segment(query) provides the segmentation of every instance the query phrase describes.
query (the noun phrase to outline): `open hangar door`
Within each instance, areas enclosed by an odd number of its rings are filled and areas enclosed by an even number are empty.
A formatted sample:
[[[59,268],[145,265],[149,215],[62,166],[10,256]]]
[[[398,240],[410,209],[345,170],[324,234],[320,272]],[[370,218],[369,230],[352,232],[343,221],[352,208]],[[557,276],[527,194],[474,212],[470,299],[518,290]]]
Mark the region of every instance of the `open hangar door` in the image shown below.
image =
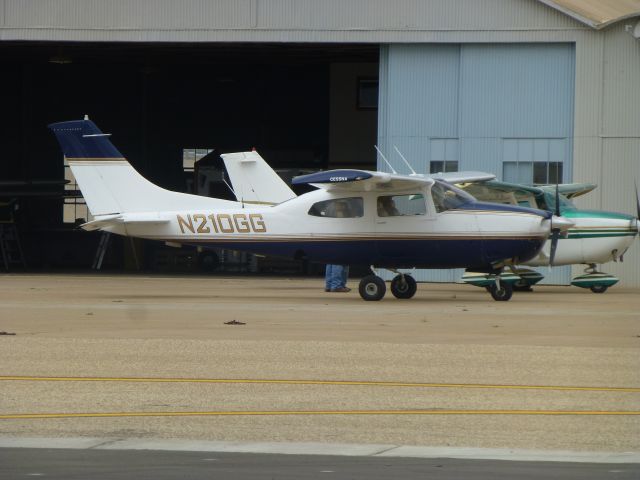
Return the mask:
[[[215,158],[220,153],[257,149],[274,168],[288,172],[345,167],[375,168],[376,105],[369,100],[374,86],[377,100],[378,45],[260,44],[236,44],[10,43],[0,43],[3,74],[0,78],[0,97],[4,108],[0,120],[3,154],[0,170],[0,203],[3,218],[16,224],[28,269],[90,268],[96,257],[100,233],[79,231],[75,228],[87,215],[79,200],[73,200],[73,185],[63,183],[68,175],[58,146],[47,124],[89,116],[105,132],[112,133],[112,141],[142,175],[162,187],[178,191],[193,190],[194,179],[188,163],[212,150]],[[130,242],[114,236],[104,258],[104,267],[114,269],[130,268],[196,270],[191,254],[180,260],[174,250],[155,242]],[[220,178],[206,193],[230,195]]]

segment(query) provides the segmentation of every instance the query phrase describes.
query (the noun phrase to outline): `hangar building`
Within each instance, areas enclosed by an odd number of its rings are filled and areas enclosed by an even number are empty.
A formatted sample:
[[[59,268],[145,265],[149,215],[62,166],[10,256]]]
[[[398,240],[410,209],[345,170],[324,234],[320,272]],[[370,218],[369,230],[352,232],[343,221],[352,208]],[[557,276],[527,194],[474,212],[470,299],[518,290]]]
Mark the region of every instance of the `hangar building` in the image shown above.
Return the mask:
[[[391,158],[396,145],[420,172],[459,169],[492,171],[504,180],[548,182],[552,171],[560,171],[564,182],[595,182],[599,188],[577,202],[583,207],[635,213],[634,179],[640,179],[640,0],[305,0],[56,0],[0,0],[1,126],[4,158],[0,175],[0,197],[19,229],[26,261],[35,267],[83,266],[91,263],[99,237],[72,229],[81,206],[64,188],[65,166],[47,123],[90,115],[103,130],[111,132],[119,148],[142,174],[163,187],[182,191],[199,185],[191,171],[195,157],[256,147],[270,163],[285,171],[348,167],[376,168],[375,143]],[[640,250],[635,244],[620,263],[606,266],[605,271],[618,275],[625,286],[640,286]],[[111,259],[118,268],[126,265],[136,252],[149,262],[162,257],[161,249],[120,243],[125,254]],[[455,280],[456,272],[422,272],[418,278],[444,281]],[[558,269],[551,280],[566,283],[571,275],[568,269]],[[208,193],[215,193],[216,182],[210,182]]]

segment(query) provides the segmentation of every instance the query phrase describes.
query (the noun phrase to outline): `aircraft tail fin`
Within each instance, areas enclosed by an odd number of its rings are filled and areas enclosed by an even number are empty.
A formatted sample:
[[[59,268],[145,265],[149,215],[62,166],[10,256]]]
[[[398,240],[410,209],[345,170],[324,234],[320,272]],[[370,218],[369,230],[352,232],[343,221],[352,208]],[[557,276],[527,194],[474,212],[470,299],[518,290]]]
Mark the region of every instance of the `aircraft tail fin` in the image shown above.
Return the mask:
[[[296,197],[296,195],[279,176],[256,151],[231,153],[221,155],[230,178],[237,200],[244,203],[267,204],[277,204]]]
[[[50,124],[49,128],[54,132],[92,215],[96,216],[121,214],[131,212],[173,211],[194,208],[217,208],[234,206],[235,202],[193,195],[166,190],[148,181],[135,170],[112,143],[109,139],[110,134],[105,134],[91,121],[87,119]]]

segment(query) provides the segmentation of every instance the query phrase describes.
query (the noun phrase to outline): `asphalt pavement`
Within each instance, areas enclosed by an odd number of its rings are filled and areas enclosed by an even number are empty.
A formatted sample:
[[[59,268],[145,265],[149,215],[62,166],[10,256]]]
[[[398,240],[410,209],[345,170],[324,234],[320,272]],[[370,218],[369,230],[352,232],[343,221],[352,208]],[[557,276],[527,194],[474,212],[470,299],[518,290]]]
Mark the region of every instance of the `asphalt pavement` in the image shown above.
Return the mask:
[[[542,462],[518,462],[483,460],[393,458],[223,453],[204,452],[146,451],[127,451],[4,448],[0,450],[0,479],[15,480],[36,477],[65,480],[80,478],[95,480],[165,480],[180,478],[211,480],[216,479],[251,480],[257,479],[334,480],[360,479],[375,480],[433,479],[446,480],[469,478],[476,480],[531,480],[559,478],[570,480],[600,480],[604,479],[635,480],[640,477],[640,464],[605,464]]]

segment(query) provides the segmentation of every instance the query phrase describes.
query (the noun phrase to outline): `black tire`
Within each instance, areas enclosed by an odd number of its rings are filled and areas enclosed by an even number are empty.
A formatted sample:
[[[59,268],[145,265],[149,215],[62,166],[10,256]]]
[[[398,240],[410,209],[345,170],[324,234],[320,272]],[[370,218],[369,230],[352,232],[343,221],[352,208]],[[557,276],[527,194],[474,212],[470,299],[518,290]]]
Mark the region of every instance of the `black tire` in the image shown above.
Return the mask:
[[[359,286],[359,292],[361,297],[366,301],[378,301],[382,299],[386,292],[386,284],[381,278],[375,275],[368,275],[361,279]]]
[[[594,285],[590,287],[590,290],[594,293],[603,293],[607,291],[608,287],[609,286],[603,285]]]
[[[415,294],[417,290],[417,282],[411,276],[407,275],[398,275],[391,280],[390,288],[392,293],[396,298],[401,299],[408,299],[412,298]]]
[[[220,265],[220,261],[219,257],[217,253],[213,251],[208,251],[206,250],[199,253],[197,259],[197,263],[200,271],[207,272],[213,272],[218,269]]]
[[[512,296],[513,292],[513,288],[511,284],[507,283],[501,281],[499,288],[495,283],[490,287],[491,289],[490,293],[493,299],[497,301],[508,301]]]

